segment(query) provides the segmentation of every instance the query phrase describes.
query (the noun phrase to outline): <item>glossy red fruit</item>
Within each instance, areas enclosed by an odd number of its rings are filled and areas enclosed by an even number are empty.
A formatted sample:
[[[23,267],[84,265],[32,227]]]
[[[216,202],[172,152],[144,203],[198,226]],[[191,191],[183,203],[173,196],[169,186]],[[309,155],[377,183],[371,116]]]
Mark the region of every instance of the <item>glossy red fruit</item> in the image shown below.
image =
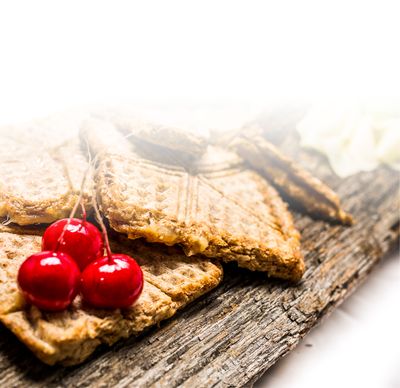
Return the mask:
[[[88,265],[82,274],[81,289],[83,299],[92,306],[100,308],[126,308],[132,305],[137,299],[141,293],[143,288],[143,274],[141,269],[135,260],[128,256],[123,254],[112,254],[110,258],[106,256]]]
[[[91,262],[102,257],[104,252],[102,235],[96,226],[85,220],[73,218],[72,217],[65,231],[62,241],[58,241],[69,219],[62,219],[54,223],[47,228],[42,239],[42,250],[47,251],[47,250],[63,252],[72,257],[76,262],[81,270],[81,271]]]
[[[30,256],[24,261],[20,267],[18,274],[18,283],[27,301],[41,309],[51,311],[59,311],[68,307],[78,293],[80,281],[80,272],[78,267],[74,260],[66,254],[61,252],[44,251]]]

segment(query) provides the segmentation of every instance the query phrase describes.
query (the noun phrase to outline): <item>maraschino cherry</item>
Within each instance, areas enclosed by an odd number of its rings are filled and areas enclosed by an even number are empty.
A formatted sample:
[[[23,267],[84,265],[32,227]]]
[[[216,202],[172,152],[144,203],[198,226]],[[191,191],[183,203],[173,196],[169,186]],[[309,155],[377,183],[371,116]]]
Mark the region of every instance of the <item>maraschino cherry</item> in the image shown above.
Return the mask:
[[[106,256],[88,265],[82,274],[81,283],[81,290],[83,299],[91,305],[98,308],[128,308],[137,300],[143,289],[143,274],[141,268],[133,258],[123,254],[113,254]]]
[[[83,219],[71,218],[58,220],[47,228],[42,239],[42,250],[47,250],[60,252],[64,252],[74,259],[82,272],[88,264],[97,259],[102,257],[104,252],[102,235],[96,226],[87,221],[85,215]]]
[[[100,308],[112,309],[117,308],[127,308],[133,304],[141,294],[143,287],[143,274],[141,268],[134,259],[127,255],[121,254],[112,254],[109,243],[106,229],[99,215],[98,216],[104,238],[107,255],[102,258],[91,263],[84,270],[81,277],[81,290],[83,299],[89,304],[95,307]]]
[[[18,273],[18,283],[27,301],[41,309],[49,311],[59,311],[64,309],[69,306],[77,294],[79,289],[80,273],[78,266],[72,258],[66,254],[61,252],[45,251],[29,256],[22,264]]]

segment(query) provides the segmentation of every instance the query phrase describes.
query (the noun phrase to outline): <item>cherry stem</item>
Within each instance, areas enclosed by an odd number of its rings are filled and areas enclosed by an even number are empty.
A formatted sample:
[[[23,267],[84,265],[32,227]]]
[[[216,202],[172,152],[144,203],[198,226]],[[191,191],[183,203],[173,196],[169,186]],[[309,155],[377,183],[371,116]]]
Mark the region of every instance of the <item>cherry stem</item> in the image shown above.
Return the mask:
[[[98,207],[95,189],[92,198],[92,202],[95,213],[96,219],[100,225],[103,234],[106,252],[107,254],[109,264],[113,263],[112,262],[112,254],[109,242],[108,235],[106,227],[104,223]]]
[[[87,221],[86,220],[86,216],[87,216],[83,200],[83,192],[87,178],[92,167],[92,163],[91,156],[89,151],[88,144],[86,143],[88,150],[88,159],[89,157],[88,167],[84,174],[82,179],[81,184],[79,195],[71,212],[60,236],[58,240],[56,245],[55,252],[57,252],[59,248],[63,241],[65,233],[70,223],[72,218],[74,217],[79,205],[81,205],[82,209],[83,222]]]
[[[97,194],[95,188],[93,188],[92,199],[92,204],[95,211],[95,217],[97,221],[100,225],[104,240],[104,242],[109,264],[112,264],[112,252],[110,247],[108,235],[106,227],[103,221],[103,219],[100,213],[97,201]],[[89,145],[87,139],[85,139],[86,141],[86,145],[88,150],[89,164],[89,168],[91,168],[95,166],[97,162],[98,158],[97,154],[94,159],[91,158],[91,154],[89,149]]]
[[[63,241],[64,237],[64,236],[69,225],[76,212],[78,207],[81,202],[82,198],[82,190],[68,218],[68,220],[64,227],[62,232],[58,240],[57,239],[57,244],[55,250],[57,252],[59,248]]]
[[[81,204],[82,218],[83,223],[85,223],[87,219],[87,214],[84,203],[82,197],[80,203]]]

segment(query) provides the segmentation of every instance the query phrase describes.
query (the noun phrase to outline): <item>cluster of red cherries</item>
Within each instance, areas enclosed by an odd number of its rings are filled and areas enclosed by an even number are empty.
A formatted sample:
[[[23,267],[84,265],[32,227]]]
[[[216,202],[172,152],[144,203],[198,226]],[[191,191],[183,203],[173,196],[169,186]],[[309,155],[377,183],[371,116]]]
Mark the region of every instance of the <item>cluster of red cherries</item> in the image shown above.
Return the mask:
[[[136,301],[143,289],[143,274],[141,268],[132,257],[122,254],[112,254],[106,237],[106,253],[104,257],[104,244],[101,232],[84,217],[83,219],[72,218],[59,220],[48,227],[45,232],[42,239],[42,251],[32,255],[23,262],[18,272],[18,284],[27,302],[47,311],[60,311],[67,308],[72,302],[76,296],[80,292],[84,301],[93,307],[109,309],[129,307]]]

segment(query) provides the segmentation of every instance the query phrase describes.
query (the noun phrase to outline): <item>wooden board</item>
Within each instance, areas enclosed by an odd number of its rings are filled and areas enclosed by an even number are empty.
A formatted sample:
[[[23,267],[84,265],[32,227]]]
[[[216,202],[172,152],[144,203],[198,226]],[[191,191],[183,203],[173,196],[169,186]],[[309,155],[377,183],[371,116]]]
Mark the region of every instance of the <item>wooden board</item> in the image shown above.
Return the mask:
[[[352,212],[356,219],[354,227],[345,227],[311,219],[303,215],[296,214],[296,224],[302,233],[307,270],[302,283],[294,287],[281,281],[268,279],[262,274],[237,269],[234,264],[226,266],[225,280],[216,290],[197,301],[173,318],[139,337],[120,342],[112,348],[102,347],[83,365],[71,368],[51,367],[41,364],[5,327],[0,327],[0,387],[37,386],[99,387],[118,386],[180,386],[190,387],[239,386],[251,384],[273,364],[292,349],[307,332],[335,307],[343,301],[366,277],[373,267],[399,240],[399,175],[386,167],[369,173],[364,173],[342,180],[333,175],[325,160],[316,154],[300,151],[294,142],[284,141],[283,147],[288,152],[299,156],[302,163],[337,190],[343,199],[344,207]]]

